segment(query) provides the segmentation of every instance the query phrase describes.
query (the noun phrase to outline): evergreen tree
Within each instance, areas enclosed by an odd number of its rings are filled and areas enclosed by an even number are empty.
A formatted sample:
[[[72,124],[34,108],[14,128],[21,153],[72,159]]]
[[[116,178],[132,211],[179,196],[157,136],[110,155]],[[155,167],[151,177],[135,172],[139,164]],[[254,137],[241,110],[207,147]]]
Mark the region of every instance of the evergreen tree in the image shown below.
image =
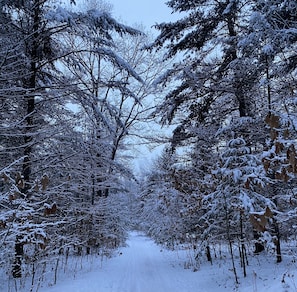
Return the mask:
[[[230,245],[230,251],[233,258],[232,243],[237,239],[242,241],[251,234],[249,219],[250,214],[261,211],[266,209],[273,210],[274,206],[273,202],[266,198],[263,190],[268,182],[268,180],[260,159],[251,152],[251,148],[247,146],[245,141],[241,138],[233,138],[222,152],[221,158],[216,170],[213,172],[217,179],[217,183],[215,191],[204,197],[203,202],[205,213],[201,218],[204,229],[203,236],[209,240],[215,242],[227,238]],[[244,246],[242,246],[242,255],[244,252]]]
[[[175,12],[182,12],[187,14],[184,18],[173,23],[163,23],[156,26],[160,30],[160,34],[155,41],[154,46],[158,48],[164,45],[167,49],[167,57],[183,54],[182,61],[174,66],[163,79],[164,82],[177,77],[179,84],[168,94],[162,107],[162,111],[166,113],[165,117],[170,121],[179,109],[187,112],[187,117],[183,121],[190,123],[194,121],[201,123],[215,118],[218,123],[227,116],[237,111],[239,116],[243,117],[253,115],[253,97],[249,95],[249,91],[254,87],[254,81],[257,76],[254,65],[247,59],[240,56],[238,45],[247,17],[246,12],[250,2],[243,6],[237,1],[196,1],[189,3],[185,1],[169,1],[168,6]]]

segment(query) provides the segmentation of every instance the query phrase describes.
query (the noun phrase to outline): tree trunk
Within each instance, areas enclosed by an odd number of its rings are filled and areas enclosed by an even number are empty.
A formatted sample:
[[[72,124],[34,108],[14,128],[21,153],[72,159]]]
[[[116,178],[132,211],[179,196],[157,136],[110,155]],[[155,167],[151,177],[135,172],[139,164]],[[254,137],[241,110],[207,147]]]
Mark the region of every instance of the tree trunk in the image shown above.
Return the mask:
[[[212,265],[212,259],[210,251],[210,249],[209,244],[206,248],[206,253],[207,259]]]
[[[255,242],[255,248],[254,253],[257,254],[258,254],[264,250],[264,245],[258,242],[258,240],[260,237],[259,233],[255,230],[254,229],[253,234]]]
[[[278,235],[277,238],[275,245],[276,243],[276,249],[277,259],[277,263],[278,263],[282,262],[281,247],[280,243],[280,239]]]
[[[12,274],[14,278],[21,278],[22,276],[21,266],[22,262],[21,260],[24,252],[23,249],[23,243],[21,243],[19,238],[16,239],[15,248],[15,257],[12,269]]]
[[[246,249],[244,243],[243,223],[243,211],[240,211],[240,239],[241,243],[239,249],[240,249],[241,265],[243,269],[244,277],[246,277],[247,276],[246,271]]]
[[[273,220],[273,227],[276,238],[276,243],[275,241],[276,249],[276,253],[277,263],[283,262],[282,261],[281,249],[280,240],[280,233],[277,221],[274,217]],[[275,199],[273,200],[276,206],[277,206],[277,199]],[[274,187],[273,188],[274,195],[276,192],[276,191]]]
[[[230,223],[228,211],[228,207],[226,199],[226,196],[224,196],[225,211],[226,231],[227,238],[229,245],[230,252],[232,264],[234,276],[235,276],[235,280],[236,284],[239,284],[238,278],[236,270],[234,256],[232,242],[230,231]]]
[[[28,44],[25,45],[28,47],[28,56],[31,60],[29,69],[28,76],[24,81],[24,87],[27,91],[27,95],[25,97],[26,107],[26,116],[25,120],[26,122],[24,142],[25,142],[25,148],[24,153],[25,157],[23,165],[23,175],[25,183],[25,187],[24,192],[26,194],[30,188],[30,177],[32,164],[31,155],[32,151],[33,129],[33,125],[34,123],[33,118],[33,114],[35,110],[35,101],[37,74],[38,51],[39,43],[38,44],[39,38],[40,16],[40,4],[38,0],[36,0],[33,7],[34,11],[32,29],[33,27],[32,41],[31,46]]]
[[[35,109],[35,101],[37,73],[38,52],[39,42],[40,12],[41,4],[39,0],[35,0],[32,7],[33,11],[32,26],[33,33],[25,42],[27,49],[27,53],[30,60],[30,66],[28,69],[28,77],[23,80],[23,86],[26,91],[25,100],[26,108],[24,144],[25,145],[24,152],[24,156],[25,156],[22,167],[22,173],[24,181],[24,188],[20,190],[23,194],[24,199],[28,198],[31,186],[30,182],[31,178],[32,164],[32,152],[33,130],[34,121],[33,120],[33,116]],[[23,252],[22,234],[16,238],[15,247],[15,259],[13,264],[12,273],[14,278],[18,278],[22,277],[21,268]]]

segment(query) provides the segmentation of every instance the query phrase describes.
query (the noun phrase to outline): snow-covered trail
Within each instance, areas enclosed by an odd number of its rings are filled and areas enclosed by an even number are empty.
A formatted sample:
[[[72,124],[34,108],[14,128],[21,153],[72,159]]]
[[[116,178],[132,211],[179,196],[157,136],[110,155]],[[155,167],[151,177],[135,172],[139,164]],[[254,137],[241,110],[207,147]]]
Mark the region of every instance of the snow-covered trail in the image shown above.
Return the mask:
[[[172,282],[172,275],[170,271],[170,263],[164,260],[160,251],[160,250],[152,241],[145,237],[134,233],[128,242],[129,248],[125,249],[121,257],[117,262],[117,269],[113,269],[113,274],[108,282],[102,290],[98,289],[98,291],[129,292],[172,291],[181,291],[181,289],[176,287],[178,280],[174,286]]]
[[[103,265],[100,264],[100,258],[93,259],[90,263],[91,271],[82,270],[73,274],[61,272],[58,276],[58,280],[57,285],[50,287],[45,287],[38,289],[38,292],[219,292],[224,291],[228,292],[232,291],[241,292],[297,292],[297,283],[295,283],[295,277],[296,264],[290,260],[286,260],[282,263],[276,265],[274,260],[267,255],[263,255],[258,257],[249,257],[251,264],[248,268],[248,274],[247,278],[243,278],[240,267],[237,268],[241,284],[236,288],[230,259],[217,259],[212,266],[205,260],[196,273],[184,268],[192,258],[190,252],[186,250],[174,251],[161,250],[154,242],[142,234],[137,232],[132,232],[127,243],[128,246],[122,249],[117,256],[104,261]],[[67,277],[65,280],[61,277]]]
[[[214,291],[215,271],[213,271],[213,277],[209,274],[211,270],[207,269],[208,275],[202,280],[203,276],[181,267],[183,263],[178,260],[177,254],[163,252],[153,241],[139,233],[135,232],[130,234],[130,238],[127,243],[128,247],[122,249],[122,254],[105,262],[102,268],[84,275],[79,276],[73,280],[66,280],[59,283],[54,287],[41,289],[41,291],[52,292],[70,291],[75,292],[169,292],[180,292],[201,291],[205,292]],[[224,286],[219,288],[224,291]],[[209,282],[212,277],[214,281]]]

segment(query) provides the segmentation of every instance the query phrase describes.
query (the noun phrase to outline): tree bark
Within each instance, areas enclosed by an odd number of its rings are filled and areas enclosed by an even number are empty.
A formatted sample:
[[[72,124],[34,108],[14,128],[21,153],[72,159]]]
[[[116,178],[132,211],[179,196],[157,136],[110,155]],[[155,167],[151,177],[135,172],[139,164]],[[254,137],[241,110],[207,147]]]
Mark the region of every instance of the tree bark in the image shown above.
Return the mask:
[[[258,254],[264,250],[264,248],[263,244],[259,243],[258,240],[260,238],[259,234],[255,229],[253,232],[255,243],[255,248],[254,253],[257,254]]]
[[[22,167],[22,173],[24,181],[24,188],[20,190],[23,194],[24,199],[29,196],[29,192],[31,187],[30,180],[31,180],[32,162],[32,152],[33,130],[34,123],[33,116],[35,109],[35,101],[37,73],[38,52],[39,42],[39,35],[41,3],[39,0],[35,0],[32,7],[32,29],[33,33],[30,31],[27,32],[32,36],[25,39],[25,44],[27,51],[27,55],[30,60],[30,65],[28,69],[28,77],[23,80],[23,86],[26,91],[25,100],[26,107],[24,145],[24,156],[25,156]],[[15,247],[15,257],[12,269],[13,278],[21,278],[22,276],[21,270],[23,251],[22,235],[20,235],[16,238]],[[30,27],[30,22],[28,22],[28,27]]]
[[[14,278],[21,278],[22,276],[22,272],[21,268],[22,260],[21,261],[24,252],[23,249],[23,243],[20,242],[20,238],[19,237],[16,239],[15,246],[15,257],[12,269],[12,274]]]
[[[212,259],[210,251],[210,249],[209,244],[206,248],[206,253],[207,259],[212,265]]]

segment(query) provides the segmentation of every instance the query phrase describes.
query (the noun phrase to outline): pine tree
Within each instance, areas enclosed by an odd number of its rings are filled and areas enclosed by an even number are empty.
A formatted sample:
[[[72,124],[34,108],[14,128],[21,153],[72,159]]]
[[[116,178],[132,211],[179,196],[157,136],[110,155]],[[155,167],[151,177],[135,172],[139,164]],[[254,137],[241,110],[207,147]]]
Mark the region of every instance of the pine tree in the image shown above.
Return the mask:
[[[286,219],[278,218],[277,214],[279,214],[286,209],[284,203],[290,195],[287,195],[294,187],[294,167],[291,166],[291,161],[294,165],[295,153],[294,147],[295,125],[295,108],[293,100],[295,95],[294,77],[296,69],[296,55],[295,51],[297,38],[295,30],[297,26],[296,11],[296,6],[294,1],[257,1],[253,7],[253,12],[249,20],[249,31],[242,38],[239,45],[243,55],[251,59],[257,64],[259,75],[258,80],[260,93],[266,103],[267,110],[263,115],[270,131],[270,136],[266,138],[267,143],[263,143],[264,148],[263,161],[267,174],[273,181],[268,195],[273,200],[277,207],[278,212],[274,214],[273,221],[272,235],[275,240],[277,249],[277,262],[281,262],[280,245],[280,237],[282,232],[277,225]],[[282,193],[286,193],[286,195],[280,195]]]
[[[175,23],[163,23],[156,26],[160,30],[160,34],[155,41],[154,46],[158,48],[162,46],[167,48],[167,57],[183,54],[182,61],[174,66],[163,79],[164,83],[177,76],[179,82],[175,89],[168,94],[161,110],[166,113],[165,117],[170,121],[180,108],[189,112],[184,120],[190,124],[194,120],[200,123],[209,120],[212,112],[218,123],[221,119],[221,115],[226,116],[238,111],[238,115],[242,117],[253,115],[253,101],[249,91],[253,88],[257,73],[256,67],[246,58],[242,58],[237,47],[247,16],[244,12],[251,3],[247,2],[246,6],[241,6],[240,1],[197,1],[189,3],[185,1],[169,1],[168,6],[175,12],[188,13],[185,17]],[[244,25],[238,25],[241,21]]]
[[[242,5],[240,1],[196,1],[189,3],[185,1],[169,1],[168,6],[175,12],[181,12],[187,15],[174,23],[163,23],[156,26],[160,33],[152,46],[158,49],[164,46],[167,50],[166,59],[174,56],[180,58],[169,71],[157,80],[165,86],[171,85],[175,88],[169,92],[157,110],[162,117],[162,121],[177,124],[173,134],[172,142],[173,148],[189,145],[193,145],[193,149],[206,147],[216,153],[215,149],[222,143],[231,139],[233,134],[243,137],[250,147],[260,149],[259,145],[264,142],[263,134],[265,125],[261,115],[268,107],[258,96],[259,90],[257,84],[261,72],[249,57],[243,54],[239,47],[241,38],[245,35],[250,15],[249,8],[253,7],[253,1],[249,1]],[[191,161],[194,165],[200,162]],[[257,131],[253,130],[257,126]]]
[[[251,232],[251,225],[249,228],[249,215],[255,212],[260,212],[268,207],[271,211],[275,207],[272,201],[265,197],[264,188],[268,181],[260,159],[251,152],[251,148],[247,146],[243,138],[235,138],[230,140],[226,147],[222,152],[220,161],[213,173],[218,180],[215,191],[204,197],[203,202],[205,213],[201,218],[202,223],[205,228],[203,236],[214,242],[227,238],[229,242],[231,254],[233,258],[232,243],[237,239],[244,240],[243,235],[248,236]],[[239,233],[243,226],[243,232]],[[245,250],[243,246],[242,252]]]

